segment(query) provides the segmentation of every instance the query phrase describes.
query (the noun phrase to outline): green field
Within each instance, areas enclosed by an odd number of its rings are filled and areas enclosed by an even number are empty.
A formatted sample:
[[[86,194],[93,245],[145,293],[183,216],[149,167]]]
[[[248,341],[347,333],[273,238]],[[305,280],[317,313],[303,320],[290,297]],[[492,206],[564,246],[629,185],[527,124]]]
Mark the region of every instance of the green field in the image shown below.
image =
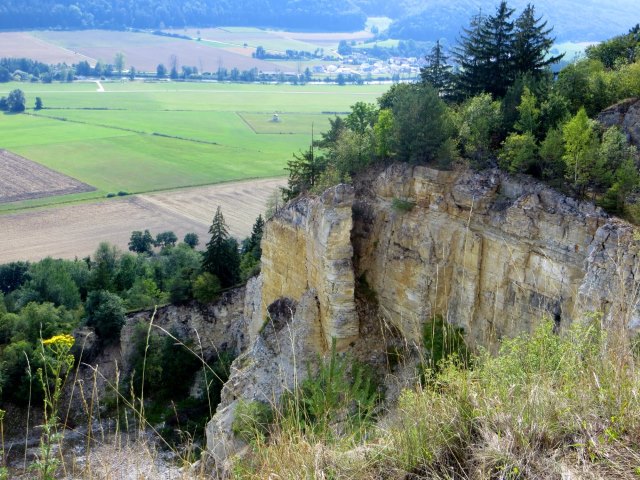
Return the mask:
[[[183,83],[104,82],[105,92],[97,92],[96,83],[49,84],[0,84],[0,97],[16,87],[24,90],[28,107],[25,115],[0,115],[0,147],[11,151],[96,187],[94,192],[0,205],[0,212],[24,207],[100,197],[121,191],[136,193],[250,178],[279,176],[293,153],[305,148],[310,143],[312,124],[316,135],[328,128],[329,112],[345,112],[356,101],[374,102],[386,86],[282,85],[258,85]],[[31,109],[36,96],[41,97],[46,109],[36,112]],[[281,122],[270,122],[274,113],[278,113]]]

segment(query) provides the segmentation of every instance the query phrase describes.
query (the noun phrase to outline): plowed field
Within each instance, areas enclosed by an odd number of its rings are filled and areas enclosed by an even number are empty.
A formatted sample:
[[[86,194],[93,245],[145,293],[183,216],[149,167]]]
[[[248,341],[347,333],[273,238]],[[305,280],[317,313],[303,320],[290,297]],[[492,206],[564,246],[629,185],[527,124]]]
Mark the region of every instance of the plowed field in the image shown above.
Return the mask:
[[[5,203],[61,195],[86,192],[95,190],[95,188],[70,177],[45,167],[39,164],[5,150],[0,149],[0,203]]]

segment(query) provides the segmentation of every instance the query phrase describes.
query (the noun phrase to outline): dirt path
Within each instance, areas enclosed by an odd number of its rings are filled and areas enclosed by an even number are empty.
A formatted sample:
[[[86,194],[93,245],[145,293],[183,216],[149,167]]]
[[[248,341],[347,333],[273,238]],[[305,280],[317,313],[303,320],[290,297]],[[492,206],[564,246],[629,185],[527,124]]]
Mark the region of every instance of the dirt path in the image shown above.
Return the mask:
[[[285,179],[263,179],[229,183],[106,200],[94,203],[81,204],[0,216],[0,231],[3,237],[0,249],[0,264],[18,260],[38,260],[47,256],[73,259],[84,257],[93,253],[101,241],[107,241],[126,251],[131,231],[149,229],[153,235],[171,229],[181,240],[187,232],[196,232],[200,238],[200,248],[208,241],[208,229],[216,209],[220,204],[231,234],[239,238],[244,238],[249,234],[256,217],[265,210],[266,200],[275,189],[285,184]]]

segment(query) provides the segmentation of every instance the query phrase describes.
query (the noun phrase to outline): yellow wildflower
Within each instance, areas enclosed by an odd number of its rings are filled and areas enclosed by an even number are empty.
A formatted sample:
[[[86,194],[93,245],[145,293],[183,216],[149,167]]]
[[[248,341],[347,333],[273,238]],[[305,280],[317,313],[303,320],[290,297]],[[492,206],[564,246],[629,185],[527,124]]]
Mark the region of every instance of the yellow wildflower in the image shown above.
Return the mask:
[[[58,346],[64,346],[68,348],[72,347],[75,341],[74,336],[67,334],[60,335],[56,335],[50,338],[43,341],[43,345]]]

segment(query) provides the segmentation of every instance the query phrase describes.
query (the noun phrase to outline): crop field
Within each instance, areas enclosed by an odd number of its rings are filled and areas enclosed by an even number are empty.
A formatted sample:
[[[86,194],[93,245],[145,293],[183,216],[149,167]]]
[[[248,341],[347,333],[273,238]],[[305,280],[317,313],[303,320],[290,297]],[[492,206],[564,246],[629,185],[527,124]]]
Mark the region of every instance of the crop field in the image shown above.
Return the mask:
[[[66,63],[70,65],[84,60],[91,61],[92,59],[81,54],[60,46],[52,44],[27,32],[0,32],[0,57],[23,57],[28,58],[49,64]]]
[[[0,204],[30,199],[85,192],[94,190],[94,188],[88,185],[49,169],[5,150],[0,150]]]
[[[252,225],[259,214],[263,213],[267,197],[277,188],[285,183],[282,179],[264,179],[208,186],[88,203],[0,216],[0,227],[3,237],[0,253],[0,264],[20,260],[36,261],[46,256],[74,259],[93,254],[100,242],[108,241],[125,251],[132,230],[149,229],[153,235],[171,229],[181,240],[186,232],[196,232],[200,238],[200,249],[208,239],[208,230],[217,206],[221,207],[231,234],[241,239],[250,234]]]
[[[317,135],[327,127],[331,112],[346,112],[355,101],[374,101],[385,90],[384,86],[354,86],[344,87],[320,85],[292,86],[183,83],[103,82],[104,92],[98,92],[95,82],[65,84],[2,84],[0,96],[15,88],[23,88],[29,106],[37,96],[41,97],[45,108],[37,112],[31,109],[21,115],[4,115],[0,117],[0,145],[7,150],[94,187],[97,191],[74,196],[73,200],[101,197],[119,192],[138,193],[252,178],[281,176],[292,154],[310,145],[312,124]],[[44,204],[41,200],[0,205],[0,211]],[[70,200],[65,197],[49,198],[50,203]],[[269,122],[277,112],[282,122]]]
[[[105,63],[113,63],[116,53],[122,53],[125,58],[126,69],[132,66],[141,71],[155,71],[158,64],[162,63],[170,68],[172,56],[176,59],[179,68],[183,65],[196,67],[201,71],[216,72],[220,66],[229,69],[235,68],[246,70],[254,67],[266,71],[275,70],[278,66],[265,61],[251,58],[251,54],[256,48],[246,48],[247,54],[240,54],[236,51],[225,49],[226,45],[153,35],[149,33],[119,32],[103,30],[88,30],[84,31],[38,31],[31,35],[54,48],[78,53],[88,58]]]

